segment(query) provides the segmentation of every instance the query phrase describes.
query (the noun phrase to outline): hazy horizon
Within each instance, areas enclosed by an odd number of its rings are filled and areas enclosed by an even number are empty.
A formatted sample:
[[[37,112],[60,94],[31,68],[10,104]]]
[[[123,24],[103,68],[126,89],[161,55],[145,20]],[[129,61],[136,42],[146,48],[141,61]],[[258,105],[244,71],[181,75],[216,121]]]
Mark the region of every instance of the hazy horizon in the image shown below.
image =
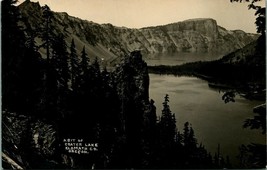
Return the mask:
[[[163,25],[196,18],[211,18],[216,20],[217,24],[229,30],[235,30],[239,29],[251,33],[256,33],[255,18],[255,10],[252,9],[248,10],[248,3],[231,3],[230,0],[186,0],[142,0],[103,0],[99,1],[89,0],[30,0],[34,2],[39,2],[42,6],[46,4],[55,12],[66,12],[71,16],[101,24],[109,23],[115,26],[133,28],[140,28],[152,26]],[[261,6],[265,6],[264,0],[257,4]],[[20,0],[19,3],[24,2],[24,0]]]

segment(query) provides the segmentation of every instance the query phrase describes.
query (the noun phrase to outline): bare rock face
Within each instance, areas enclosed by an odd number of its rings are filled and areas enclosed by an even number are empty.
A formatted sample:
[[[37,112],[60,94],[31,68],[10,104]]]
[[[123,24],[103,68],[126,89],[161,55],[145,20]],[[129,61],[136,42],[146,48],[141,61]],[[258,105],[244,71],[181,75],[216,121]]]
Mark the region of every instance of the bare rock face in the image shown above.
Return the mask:
[[[161,26],[150,27],[138,29],[133,29],[122,27],[117,27],[110,24],[99,24],[70,16],[66,13],[58,13],[54,12],[54,18],[51,22],[55,32],[63,33],[69,45],[72,39],[75,39],[76,47],[80,52],[84,45],[89,57],[95,58],[95,56],[106,60],[103,61],[109,64],[128,54],[130,51],[141,50],[143,54],[159,53],[188,52],[217,52],[225,55],[243,47],[257,39],[259,35],[246,33],[240,30],[230,31],[217,25],[217,22],[213,19],[208,18],[194,19],[184,21]],[[24,25],[28,28],[28,35],[31,31],[35,32],[40,29],[45,21],[42,17],[42,8],[39,4],[28,1],[26,1],[19,6],[22,16],[26,18]],[[37,39],[37,43],[41,44],[40,39]],[[45,55],[45,50],[41,50],[42,54]]]
[[[217,25],[217,22],[213,19],[192,19],[181,22],[170,24],[163,26],[145,28],[140,30],[149,42],[150,42],[151,46],[145,49],[150,53],[169,52],[179,52],[183,51],[190,52],[215,52],[227,54],[228,53],[234,51],[255,40],[259,36],[252,34],[248,34],[240,30],[238,31],[229,31]]]

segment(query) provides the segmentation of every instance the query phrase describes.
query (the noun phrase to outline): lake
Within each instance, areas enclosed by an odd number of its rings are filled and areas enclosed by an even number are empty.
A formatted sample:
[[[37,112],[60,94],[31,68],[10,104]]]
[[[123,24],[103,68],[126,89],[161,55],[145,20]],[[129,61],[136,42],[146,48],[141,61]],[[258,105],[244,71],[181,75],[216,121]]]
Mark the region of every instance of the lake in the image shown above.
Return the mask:
[[[149,66],[164,65],[179,65],[190,62],[201,61],[207,61],[216,60],[223,57],[225,55],[218,53],[208,53],[202,52],[204,53],[198,52],[175,52],[177,53],[172,53],[168,54],[164,53],[160,53],[154,54],[144,55],[144,59]]]
[[[229,156],[232,164],[237,164],[237,159],[236,157],[239,153],[238,147],[242,144],[248,145],[252,142],[265,144],[265,136],[260,133],[262,132],[258,130],[242,129],[243,122],[248,118],[251,118],[255,115],[252,110],[257,105],[264,103],[264,101],[251,101],[236,95],[236,102],[225,103],[222,99],[223,92],[210,88],[206,81],[193,77],[176,77],[172,75],[165,75],[149,74],[150,78],[150,85],[149,92],[150,98],[154,100],[157,108],[157,116],[161,115],[162,103],[166,94],[169,94],[170,106],[171,111],[175,114],[177,122],[178,131],[183,132],[183,126],[186,121],[192,124],[198,143],[202,143],[213,156],[217,150],[218,144],[220,144],[221,152],[224,157]]]

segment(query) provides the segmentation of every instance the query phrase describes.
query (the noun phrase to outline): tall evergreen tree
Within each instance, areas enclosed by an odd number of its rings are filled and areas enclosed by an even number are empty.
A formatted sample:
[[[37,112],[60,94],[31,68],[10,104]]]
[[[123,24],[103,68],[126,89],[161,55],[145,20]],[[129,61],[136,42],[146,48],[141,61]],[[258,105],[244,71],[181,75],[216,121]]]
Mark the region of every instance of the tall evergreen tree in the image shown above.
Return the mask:
[[[100,77],[101,76],[100,71],[101,73],[100,69],[100,65],[98,60],[96,56],[95,59],[92,65],[93,71],[95,75],[95,77]]]
[[[53,51],[51,61],[52,59],[51,63],[55,68],[57,72],[57,74],[58,88],[61,89],[67,90],[68,88],[68,83],[70,78],[69,67],[68,68],[69,59],[67,51],[67,47],[66,43],[62,34],[57,35],[54,42],[52,45]]]
[[[88,57],[86,52],[85,51],[85,47],[84,45],[81,56],[81,61],[80,66],[82,71],[82,75],[86,74],[87,71],[88,73],[89,67],[89,63],[90,61]]]
[[[89,59],[85,50],[85,46],[84,46],[82,51],[81,54],[81,60],[79,64],[81,71],[80,69],[80,73],[77,79],[79,79],[76,81],[78,81],[81,87],[81,92],[85,91],[86,85],[87,84],[86,81],[88,81],[89,77],[89,72],[90,64],[89,66],[90,62]]]
[[[193,149],[197,147],[197,143],[194,133],[194,131],[191,125],[189,128],[189,124],[187,121],[184,125],[184,129],[183,138],[184,146],[187,148]]]
[[[39,48],[43,47],[46,51],[45,70],[44,74],[43,91],[41,97],[40,111],[41,111],[44,117],[49,117],[52,119],[56,111],[57,95],[56,95],[58,91],[58,74],[56,68],[55,62],[51,63],[52,53],[52,47],[53,45],[55,49],[55,44],[56,44],[55,40],[56,34],[55,36],[53,25],[52,27],[52,22],[54,18],[54,16],[52,12],[49,7],[46,4],[42,9],[42,16],[44,20],[43,24],[41,25],[41,29],[37,31],[39,31],[39,39],[40,37],[43,43]]]
[[[104,85],[102,76],[100,68],[100,65],[98,60],[97,57],[96,57],[90,68],[90,74],[89,72],[90,78],[90,90],[92,95],[94,96],[95,100],[96,101],[100,101],[95,104],[100,104],[102,99],[100,98],[104,98]]]
[[[176,122],[175,115],[171,112],[170,107],[168,103],[169,103],[169,96],[167,93],[166,96],[165,95],[163,105],[162,116],[160,118],[160,123],[159,121],[160,127],[161,132],[162,130],[162,135],[164,136],[164,140],[169,141],[174,141],[176,132]]]
[[[43,101],[42,110],[45,117],[51,120],[58,120],[62,118],[66,111],[66,101],[68,93],[68,86],[70,75],[69,76],[68,57],[67,48],[66,43],[62,34],[59,34],[59,35],[55,37],[51,47],[52,50],[51,57],[49,60],[49,63],[46,63],[47,65],[45,77],[43,95],[42,94]]]
[[[53,32],[52,21],[54,17],[53,13],[47,5],[46,4],[43,8],[42,6],[43,17],[45,20],[43,27],[43,30],[41,34],[41,38],[44,42],[45,43],[41,46],[44,46],[46,50],[47,60],[48,65],[50,61],[50,58],[51,48],[53,41],[54,34]]]
[[[167,93],[164,99],[163,105],[162,116],[160,117],[159,126],[159,143],[160,147],[158,152],[158,156],[161,161],[159,165],[162,168],[174,168],[176,163],[175,164],[175,160],[176,158],[172,156],[175,154],[175,138],[177,129],[176,128],[176,124],[175,115],[171,112],[169,104],[169,96]]]
[[[77,77],[80,73],[79,70],[79,59],[77,53],[75,43],[73,38],[72,40],[70,50],[70,66],[71,70],[70,68],[71,74],[71,86],[73,90],[77,89],[78,86]]]

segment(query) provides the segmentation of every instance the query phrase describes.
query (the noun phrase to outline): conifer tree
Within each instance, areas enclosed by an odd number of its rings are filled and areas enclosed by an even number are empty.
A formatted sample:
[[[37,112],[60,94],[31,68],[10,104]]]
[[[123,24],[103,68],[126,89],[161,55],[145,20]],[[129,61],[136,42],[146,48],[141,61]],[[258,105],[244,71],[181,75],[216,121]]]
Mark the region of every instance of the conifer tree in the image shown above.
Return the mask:
[[[71,86],[73,90],[77,89],[78,86],[77,77],[80,73],[79,70],[79,61],[77,53],[75,43],[73,38],[72,40],[70,50],[70,66],[71,70],[70,68],[71,74]]]
[[[104,88],[103,86],[102,75],[101,73],[99,61],[98,62],[97,56],[91,66],[90,71],[91,87],[91,92],[97,99],[95,100],[100,100],[104,97],[103,88]],[[98,104],[100,103],[95,103]]]
[[[95,75],[95,77],[100,77],[101,76],[100,73],[100,65],[98,60],[96,56],[95,59],[92,65],[93,71]]]
[[[171,112],[168,102],[169,104],[169,96],[167,93],[164,99],[163,105],[162,116],[160,117],[159,126],[159,143],[160,147],[158,152],[157,154],[160,160],[161,160],[160,165],[159,163],[160,168],[174,168],[176,163],[175,164],[175,160],[176,158],[172,156],[175,154],[175,140],[177,128],[176,130],[176,122],[174,114]]]
[[[176,124],[175,115],[171,112],[168,102],[169,104],[169,96],[167,93],[164,99],[163,105],[162,116],[161,116],[159,124],[160,124],[160,129],[162,132],[163,137],[164,135],[164,140],[169,141],[174,141],[176,132]]]
[[[84,88],[86,80],[87,78],[88,80],[89,68],[90,68],[89,63],[90,62],[86,52],[85,51],[85,46],[84,46],[81,53],[81,60],[79,64],[80,70],[80,72],[78,76],[78,82],[79,82],[81,87]]]
[[[48,118],[49,119],[55,120],[55,118],[59,120],[65,115],[62,114],[66,114],[66,103],[68,92],[69,75],[68,58],[67,48],[66,43],[62,34],[60,34],[55,37],[51,47],[52,47],[52,55],[47,68],[46,76],[45,81],[43,99],[44,100],[43,107],[44,116]]]
[[[196,148],[197,146],[197,141],[195,137],[194,131],[191,125],[189,131],[189,137],[188,135],[189,140],[188,143],[189,141],[189,146],[192,148]]]
[[[55,39],[54,43],[52,45],[53,51],[51,61],[52,59],[51,64],[54,66],[57,73],[57,76],[58,88],[61,89],[67,90],[68,88],[68,84],[70,77],[68,64],[69,62],[66,43],[62,34],[59,34]]]
[[[46,4],[42,9],[42,16],[44,20],[39,33],[39,39],[40,37],[43,43],[40,46],[41,49],[43,47],[46,51],[45,70],[44,74],[43,91],[41,97],[40,111],[43,112],[44,116],[47,117],[53,116],[56,111],[57,95],[56,95],[58,91],[58,79],[59,75],[56,69],[56,64],[55,60],[52,62],[50,61],[52,57],[55,59],[55,51],[51,51],[56,49],[55,45],[56,46],[55,38],[56,36],[54,32],[54,27],[53,29],[52,23],[54,16],[52,12],[49,7]]]
[[[43,13],[43,17],[45,20],[43,27],[43,30],[41,34],[41,38],[44,42],[45,43],[41,46],[44,46],[46,50],[47,60],[47,64],[49,64],[50,60],[50,55],[51,49],[50,51],[53,42],[54,32],[53,34],[52,20],[54,17],[52,12],[48,6],[46,4],[43,8],[42,6]]]
[[[85,51],[85,47],[84,45],[81,56],[81,61],[80,66],[82,71],[82,75],[84,75],[88,72],[89,68],[89,62],[90,62],[86,52]]]
[[[190,122],[186,122],[184,125],[183,139],[183,143],[185,147],[192,149],[197,147],[197,139],[195,138],[194,131],[192,127],[189,123]]]
[[[87,90],[88,92],[90,77],[89,73],[90,67],[90,61],[87,54],[85,50],[85,46],[84,46],[81,53],[81,59],[79,65],[80,69],[79,73],[76,78],[77,84],[79,84],[79,93],[84,93],[82,94],[86,93]]]

